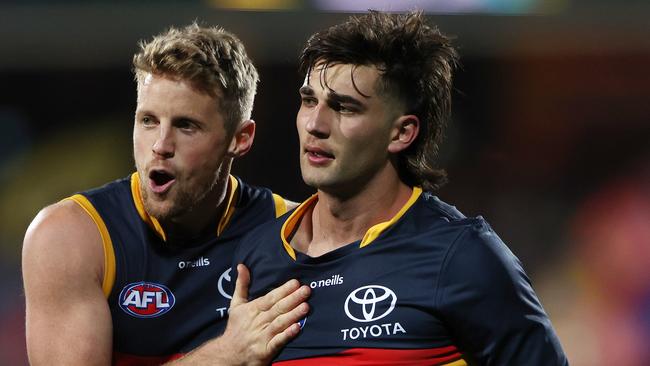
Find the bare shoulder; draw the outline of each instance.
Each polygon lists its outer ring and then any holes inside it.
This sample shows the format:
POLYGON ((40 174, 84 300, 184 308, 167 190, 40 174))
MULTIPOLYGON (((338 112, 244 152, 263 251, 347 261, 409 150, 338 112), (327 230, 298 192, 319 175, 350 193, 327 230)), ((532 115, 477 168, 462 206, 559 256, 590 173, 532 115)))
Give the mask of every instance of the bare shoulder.
POLYGON ((65 200, 42 209, 27 229, 23 246, 22 266, 26 305, 26 342, 30 365, 109 365, 111 360, 112 340, 111 314, 102 287, 104 268, 104 254, 101 234, 95 222, 82 206, 71 200, 65 200))
MULTIPOLYGON (((36 216, 27 229, 23 245, 23 265, 24 271, 34 270, 49 276, 56 276, 61 271, 77 272, 76 274, 90 274, 101 284, 103 273, 104 256, 101 236, 95 223, 85 210, 78 204, 71 200, 65 200, 44 208, 36 216)), ((76 273, 67 273, 72 276, 76 273)))

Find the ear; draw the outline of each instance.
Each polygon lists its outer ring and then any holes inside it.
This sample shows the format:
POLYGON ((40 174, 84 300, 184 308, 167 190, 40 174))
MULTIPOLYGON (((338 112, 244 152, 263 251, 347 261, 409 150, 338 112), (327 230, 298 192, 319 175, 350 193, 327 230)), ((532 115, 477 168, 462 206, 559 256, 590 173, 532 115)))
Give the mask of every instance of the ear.
POLYGON ((231 140, 229 145, 227 155, 234 158, 240 157, 244 155, 249 151, 252 146, 254 140, 255 132, 255 122, 252 120, 245 120, 238 126, 231 140))
POLYGON ((419 125, 420 123, 418 117, 414 115, 403 115, 396 119, 392 133, 391 140, 388 146, 388 151, 391 153, 398 153, 406 149, 414 142, 418 135, 419 131, 419 125))

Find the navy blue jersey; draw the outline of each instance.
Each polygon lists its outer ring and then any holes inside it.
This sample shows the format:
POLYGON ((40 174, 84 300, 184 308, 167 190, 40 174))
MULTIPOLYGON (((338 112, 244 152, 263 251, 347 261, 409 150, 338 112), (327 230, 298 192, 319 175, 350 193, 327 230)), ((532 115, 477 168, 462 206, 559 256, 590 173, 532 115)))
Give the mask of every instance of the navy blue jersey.
POLYGON ((173 245, 165 241, 165 234, 157 220, 146 213, 140 195, 138 177, 136 173, 131 176, 69 198, 81 205, 95 221, 102 236, 105 252, 106 268, 103 287, 109 303, 113 325, 114 364, 127 365, 157 364, 178 357, 223 332, 226 324, 227 310, 231 296, 227 285, 230 280, 230 267, 235 249, 243 235, 264 222, 273 219, 286 211, 284 200, 267 189, 252 187, 231 176, 229 180, 226 209, 214 233, 190 242, 173 245))
POLYGON ((430 194, 415 188, 410 199, 393 219, 370 228, 363 239, 349 244, 318 257, 310 257, 294 250, 289 244, 289 240, 307 209, 316 203, 317 196, 312 197, 291 213, 260 227, 244 238, 235 255, 235 263, 244 263, 252 270, 251 297, 258 297, 294 277, 312 288, 309 314, 301 322, 302 332, 282 350, 274 362, 283 365, 330 364, 401 365, 568 365, 555 333, 518 260, 481 217, 468 218, 430 194))

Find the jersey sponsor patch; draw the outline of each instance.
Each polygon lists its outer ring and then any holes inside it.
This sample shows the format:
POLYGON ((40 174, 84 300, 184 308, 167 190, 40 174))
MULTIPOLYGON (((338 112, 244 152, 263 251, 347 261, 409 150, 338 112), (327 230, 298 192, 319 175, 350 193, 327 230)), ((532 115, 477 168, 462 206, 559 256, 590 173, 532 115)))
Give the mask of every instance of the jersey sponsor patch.
POLYGON ((395 307, 397 296, 392 290, 384 286, 376 285, 368 285, 359 288, 350 293, 346 299, 344 307, 346 315, 351 319, 357 322, 373 322, 386 316, 392 312, 395 307))
POLYGON ((140 318, 151 318, 160 316, 169 311, 174 306, 175 298, 171 290, 164 285, 148 282, 135 282, 125 286, 121 292, 118 300, 121 308, 129 315, 140 318))

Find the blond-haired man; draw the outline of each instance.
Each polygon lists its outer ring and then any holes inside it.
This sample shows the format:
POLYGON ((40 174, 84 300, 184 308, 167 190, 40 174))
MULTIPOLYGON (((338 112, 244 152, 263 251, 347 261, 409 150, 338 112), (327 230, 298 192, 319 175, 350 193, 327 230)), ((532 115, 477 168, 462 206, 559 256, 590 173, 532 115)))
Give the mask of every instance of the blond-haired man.
POLYGON ((143 44, 133 60, 138 93, 133 133, 136 172, 128 177, 70 197, 43 209, 30 225, 24 241, 23 268, 27 308, 27 343, 30 362, 34 364, 61 365, 158 364, 174 360, 180 364, 265 364, 284 343, 298 332, 297 320, 308 310, 304 300, 310 290, 292 280, 262 298, 247 302, 248 273, 244 267, 238 267, 240 279, 233 294, 227 291, 233 251, 241 236, 260 223, 284 213, 291 204, 268 190, 251 186, 230 174, 231 163, 250 149, 255 133, 255 123, 250 119, 258 75, 241 42, 232 34, 217 27, 201 27, 194 24, 182 29, 171 29, 143 44), (230 319, 226 328, 228 304, 231 298, 230 319))

